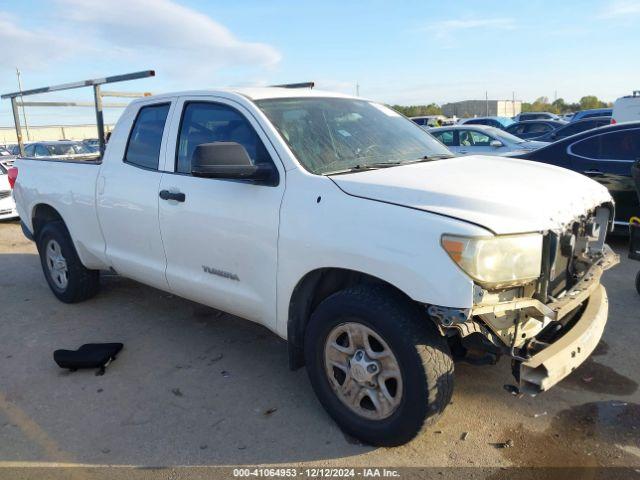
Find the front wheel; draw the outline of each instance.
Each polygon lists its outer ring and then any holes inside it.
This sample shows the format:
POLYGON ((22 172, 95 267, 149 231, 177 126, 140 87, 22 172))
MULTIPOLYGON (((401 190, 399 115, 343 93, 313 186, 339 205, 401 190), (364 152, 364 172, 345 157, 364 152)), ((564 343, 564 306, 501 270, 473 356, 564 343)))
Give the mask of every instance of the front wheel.
POLYGON ((44 275, 51 290, 58 299, 66 303, 76 303, 91 298, 99 291, 99 271, 87 269, 81 262, 66 227, 63 222, 53 222, 45 225, 39 233, 37 241, 38 250, 44 275))
POLYGON ((311 383, 322 405, 343 430, 369 444, 380 446, 396 446, 407 442, 417 435, 424 426, 434 422, 450 401, 453 387, 453 362, 447 343, 434 326, 410 301, 384 287, 374 286, 356 286, 338 292, 324 300, 313 313, 305 333, 305 362, 311 383))

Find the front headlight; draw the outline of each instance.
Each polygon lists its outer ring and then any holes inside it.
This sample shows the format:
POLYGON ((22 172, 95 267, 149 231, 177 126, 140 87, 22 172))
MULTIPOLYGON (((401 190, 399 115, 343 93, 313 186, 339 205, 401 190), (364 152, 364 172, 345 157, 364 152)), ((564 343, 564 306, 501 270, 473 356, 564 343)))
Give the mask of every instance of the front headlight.
POLYGON ((442 235, 442 245, 452 259, 470 276, 480 284, 490 287, 522 285, 539 277, 541 272, 543 235, 536 233, 526 234, 490 237, 467 237, 452 235, 442 235))

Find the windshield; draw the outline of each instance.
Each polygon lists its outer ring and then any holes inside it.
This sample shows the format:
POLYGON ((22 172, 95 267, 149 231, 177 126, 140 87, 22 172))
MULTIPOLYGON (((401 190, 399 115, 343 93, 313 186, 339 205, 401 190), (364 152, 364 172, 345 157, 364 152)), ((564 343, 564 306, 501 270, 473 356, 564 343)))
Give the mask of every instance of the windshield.
POLYGON ((84 154, 88 154, 93 152, 81 144, 71 143, 62 143, 55 145, 44 145, 45 149, 48 151, 49 155, 65 155, 84 154))
POLYGON ((264 99, 256 102, 282 136, 305 169, 315 174, 327 174, 343 172, 353 169, 380 168, 415 161, 451 157, 451 152, 423 129, 394 111, 380 104, 357 99, 317 98, 264 99))

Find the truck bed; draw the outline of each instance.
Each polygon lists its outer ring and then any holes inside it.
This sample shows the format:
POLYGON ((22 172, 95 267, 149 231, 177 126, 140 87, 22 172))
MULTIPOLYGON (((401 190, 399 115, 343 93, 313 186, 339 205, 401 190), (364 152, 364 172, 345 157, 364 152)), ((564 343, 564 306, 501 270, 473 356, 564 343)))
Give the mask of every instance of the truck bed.
POLYGON ((101 158, 97 156, 85 157, 65 157, 17 158, 13 165, 18 168, 18 183, 30 186, 26 188, 15 188, 14 193, 19 214, 29 232, 34 232, 32 219, 41 205, 55 206, 59 215, 63 218, 80 257, 85 265, 91 268, 99 268, 103 266, 104 242, 98 222, 96 200, 96 184, 101 166, 101 158))

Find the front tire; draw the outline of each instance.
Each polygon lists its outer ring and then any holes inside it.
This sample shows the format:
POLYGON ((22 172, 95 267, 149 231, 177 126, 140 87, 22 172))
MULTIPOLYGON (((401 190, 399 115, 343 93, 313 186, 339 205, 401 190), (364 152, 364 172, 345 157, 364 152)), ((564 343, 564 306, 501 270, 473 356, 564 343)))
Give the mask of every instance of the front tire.
POLYGON ((315 392, 325 409, 345 432, 369 444, 379 446, 394 446, 404 444, 416 436, 424 427, 434 423, 450 401, 453 388, 453 363, 448 344, 428 318, 420 312, 419 308, 401 295, 383 286, 362 286, 349 287, 328 297, 313 312, 305 333, 305 361, 308 374, 315 392))
POLYGON ((81 263, 67 229, 62 221, 47 223, 39 233, 37 243, 38 250, 44 275, 54 295, 64 303, 77 303, 88 299, 96 295, 99 289, 99 271, 88 269, 81 263))

